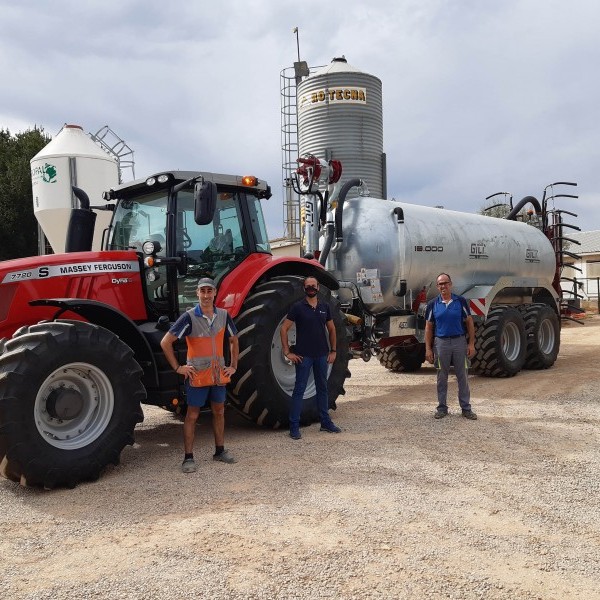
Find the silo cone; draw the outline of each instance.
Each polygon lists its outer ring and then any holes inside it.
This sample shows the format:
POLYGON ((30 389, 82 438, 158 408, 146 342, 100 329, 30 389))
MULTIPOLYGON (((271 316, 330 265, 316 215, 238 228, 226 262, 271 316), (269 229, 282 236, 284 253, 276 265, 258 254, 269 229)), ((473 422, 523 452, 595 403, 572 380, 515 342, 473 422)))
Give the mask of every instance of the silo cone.
MULTIPOLYGON (((72 185, 82 188, 88 195, 92 204, 102 204, 102 192, 119 184, 119 167, 116 159, 110 156, 88 137, 79 125, 65 125, 56 137, 47 144, 31 161, 31 169, 34 213, 54 252, 61 253, 65 250, 66 235, 72 208, 79 208, 79 204, 72 192, 72 185)), ((98 211, 93 244, 94 251, 100 249, 103 230, 108 226, 112 213, 108 211, 98 211)))

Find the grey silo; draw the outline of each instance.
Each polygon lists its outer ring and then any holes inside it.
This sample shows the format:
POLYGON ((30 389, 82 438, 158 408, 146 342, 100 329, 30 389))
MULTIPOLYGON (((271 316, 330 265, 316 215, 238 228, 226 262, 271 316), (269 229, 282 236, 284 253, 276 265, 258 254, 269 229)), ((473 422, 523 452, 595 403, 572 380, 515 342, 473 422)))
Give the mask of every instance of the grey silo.
MULTIPOLYGON (((352 178, 358 177, 366 181, 371 197, 386 198, 385 158, 383 147, 382 87, 380 78, 363 72, 352 66, 343 57, 334 59, 331 63, 312 74, 298 84, 297 93, 299 155, 310 153, 322 158, 340 160, 343 166, 342 183, 352 178)), ((353 187, 348 197, 357 196, 357 189, 353 187)))

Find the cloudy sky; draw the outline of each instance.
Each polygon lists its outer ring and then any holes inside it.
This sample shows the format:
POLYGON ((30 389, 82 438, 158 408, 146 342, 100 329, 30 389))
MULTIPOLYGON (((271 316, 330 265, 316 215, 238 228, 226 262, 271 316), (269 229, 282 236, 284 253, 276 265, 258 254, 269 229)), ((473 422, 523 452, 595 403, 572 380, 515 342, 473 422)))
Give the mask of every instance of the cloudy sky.
POLYGON ((511 191, 516 201, 527 194, 540 198, 545 185, 557 181, 577 181, 579 199, 560 201, 560 207, 579 214, 578 225, 584 230, 600 229, 600 80, 597 73, 600 62, 600 4, 595 0, 357 0, 339 2, 270 0, 179 1, 123 0, 117 2, 89 0, 0 0, 0 127, 16 133, 37 125, 54 137, 65 123, 74 123, 93 133, 108 124, 135 151, 136 177, 171 168, 255 174, 271 183, 274 195, 266 207, 271 238, 283 233, 280 115, 280 71, 297 60, 296 38, 291 29, 299 26, 300 56, 312 66, 328 64, 333 57, 344 55, 351 65, 382 80, 383 90, 384 151, 387 155, 389 196, 409 202, 477 213, 489 193, 511 191))

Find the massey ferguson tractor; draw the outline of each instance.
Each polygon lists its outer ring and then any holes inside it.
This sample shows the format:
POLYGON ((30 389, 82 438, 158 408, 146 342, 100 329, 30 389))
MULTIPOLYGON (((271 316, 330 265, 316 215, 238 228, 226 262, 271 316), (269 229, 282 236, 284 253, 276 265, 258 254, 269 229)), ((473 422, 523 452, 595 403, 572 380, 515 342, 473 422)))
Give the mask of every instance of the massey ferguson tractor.
MULTIPOLYGON (((170 325, 183 311, 197 304, 196 285, 200 277, 213 277, 218 284, 217 305, 228 310, 238 327, 240 347, 238 369, 227 390, 230 403, 255 423, 274 429, 287 422, 288 404, 296 374, 282 353, 279 329, 292 303, 303 297, 302 278, 311 274, 321 282, 321 299, 330 303, 338 335, 338 353, 329 375, 330 407, 334 407, 348 373, 348 341, 338 300, 330 294, 339 284, 316 260, 272 257, 260 201, 270 198, 270 187, 255 178, 206 173, 168 172, 116 187, 104 194, 105 205, 91 207, 85 191, 73 188, 81 206, 72 211, 64 253, 0 262, 0 474, 21 484, 51 488, 96 479, 107 464, 117 464, 124 445, 133 443, 134 426, 143 419, 141 403, 157 405, 178 413, 186 407, 183 380, 168 366, 159 344, 170 325), (91 251, 96 214, 92 209, 113 211, 111 223, 104 233, 102 251, 91 251)), ((319 417, 309 401, 301 419, 310 423, 319 417)), ((314 380, 307 387, 305 399, 315 396, 314 380)), ((185 343, 178 348, 180 362, 185 362, 185 343)))

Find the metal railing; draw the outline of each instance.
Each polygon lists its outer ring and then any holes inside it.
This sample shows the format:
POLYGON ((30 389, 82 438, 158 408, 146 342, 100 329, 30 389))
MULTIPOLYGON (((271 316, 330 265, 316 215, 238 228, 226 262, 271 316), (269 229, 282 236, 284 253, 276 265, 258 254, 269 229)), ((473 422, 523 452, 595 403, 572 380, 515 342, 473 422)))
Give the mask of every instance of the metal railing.
POLYGON ((571 305, 580 306, 582 302, 596 302, 598 311, 600 314, 600 277, 574 277, 566 281, 565 279, 560 283, 563 291, 563 300, 571 305))

